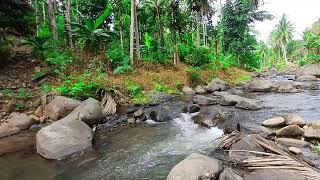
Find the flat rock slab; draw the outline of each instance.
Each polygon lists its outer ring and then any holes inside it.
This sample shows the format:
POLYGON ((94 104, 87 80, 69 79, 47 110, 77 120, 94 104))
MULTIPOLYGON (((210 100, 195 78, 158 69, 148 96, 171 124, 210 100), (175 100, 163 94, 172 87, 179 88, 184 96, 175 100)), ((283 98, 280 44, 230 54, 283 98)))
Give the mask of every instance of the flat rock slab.
POLYGON ((0 126, 0 138, 3 137, 9 136, 15 134, 19 133, 22 130, 17 127, 10 124, 4 124, 0 126))
POLYGON ((190 155, 185 159, 176 165, 170 172, 167 178, 167 180, 196 180, 200 178, 207 179, 214 179, 218 178, 223 166, 221 161, 219 160, 214 159, 200 154, 195 153, 190 155))
POLYGON ((302 140, 290 138, 278 138, 274 141, 277 143, 285 146, 302 147, 305 147, 310 145, 310 143, 302 140))
POLYGON ((276 130, 276 135, 279 136, 285 136, 289 137, 300 136, 304 134, 304 129, 301 128, 297 125, 289 125, 291 126, 287 126, 278 130, 277 132, 276 130))

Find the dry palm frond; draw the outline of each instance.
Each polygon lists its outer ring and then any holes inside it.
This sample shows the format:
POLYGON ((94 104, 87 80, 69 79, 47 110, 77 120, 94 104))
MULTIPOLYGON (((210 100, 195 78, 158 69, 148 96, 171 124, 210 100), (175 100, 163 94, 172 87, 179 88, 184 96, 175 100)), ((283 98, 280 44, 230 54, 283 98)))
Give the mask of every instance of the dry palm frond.
MULTIPOLYGON (((259 135, 255 134, 251 136, 256 140, 256 142, 260 145, 266 150, 266 152, 262 152, 243 150, 230 150, 230 152, 244 152, 252 154, 254 156, 248 156, 247 159, 237 162, 250 170, 271 169, 278 169, 287 170, 292 172, 303 176, 309 180, 320 180, 320 171, 310 165, 302 158, 296 156, 292 154, 286 149, 274 142, 266 139, 259 135)), ((227 136, 223 138, 218 147, 218 149, 226 149, 230 148, 232 144, 238 141, 246 135, 239 133, 234 132, 227 136)))
POLYGON ((124 106, 125 106, 129 104, 129 99, 124 95, 120 92, 114 89, 111 89, 110 91, 111 95, 117 104, 124 106))
POLYGON ((105 115, 111 115, 116 113, 117 109, 117 105, 116 103, 110 94, 104 91, 101 93, 104 94, 101 102, 100 105, 102 108, 102 113, 105 115))

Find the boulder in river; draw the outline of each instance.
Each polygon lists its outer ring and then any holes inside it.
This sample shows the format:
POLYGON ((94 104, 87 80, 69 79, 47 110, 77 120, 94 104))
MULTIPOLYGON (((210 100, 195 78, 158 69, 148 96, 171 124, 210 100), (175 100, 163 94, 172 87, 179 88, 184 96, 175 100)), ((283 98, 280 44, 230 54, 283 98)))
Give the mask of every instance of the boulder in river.
POLYGON ((77 119, 82 121, 86 123, 87 124, 92 126, 97 124, 101 121, 102 117, 102 109, 98 100, 92 98, 88 98, 88 99, 84 101, 67 116, 68 117, 72 119, 77 119))
POLYGON ((211 158, 200 154, 194 153, 193 153, 186 158, 175 166, 173 168, 170 172, 167 178, 167 180, 188 180, 207 179, 216 179, 218 178, 223 166, 221 161, 216 159, 211 158))
POLYGON ((299 76, 301 77, 297 78, 297 81, 302 82, 307 82, 318 81, 320 80, 316 77, 311 75, 305 75, 303 76, 299 76))
POLYGON ((26 114, 14 112, 10 114, 8 118, 8 124, 9 124, 18 128, 22 130, 27 129, 34 123, 33 119, 28 117, 26 114))
POLYGON ((257 79, 255 79, 247 85, 247 89, 248 87, 249 91, 256 92, 269 92, 273 90, 274 86, 272 82, 270 81, 272 80, 257 79))
POLYGON ((205 94, 206 92, 206 90, 201 86, 197 86, 195 90, 195 93, 198 94, 205 94))
POLYGON ((71 99, 63 96, 56 96, 45 108, 45 114, 51 119, 55 121, 66 116, 71 112, 77 107, 80 105, 80 102, 76 100, 71 99))
POLYGON ((303 135, 304 131, 305 130, 301 128, 297 125, 291 125, 284 127, 280 129, 277 132, 276 130, 276 135, 279 136, 285 136, 290 137, 295 136, 299 136, 303 135))
POLYGON ((200 111, 200 106, 196 104, 192 104, 188 106, 187 107, 187 112, 191 113, 195 113, 200 111))
POLYGON ((312 126, 308 126, 307 128, 306 126, 304 133, 304 137, 309 138, 311 138, 320 139, 320 128, 312 126))
POLYGON ((299 92, 298 86, 292 82, 290 81, 285 81, 281 82, 277 82, 277 84, 275 85, 277 88, 277 92, 282 93, 294 93, 299 92))
POLYGON ((193 89, 191 87, 185 86, 184 86, 182 90, 183 93, 188 95, 192 95, 195 94, 195 90, 194 92, 193 89))
POLYGON ((268 119, 263 122, 262 125, 268 127, 278 127, 284 125, 285 121, 286 120, 282 117, 275 117, 268 119))
POLYGON ((227 89, 227 87, 226 82, 220 79, 221 78, 218 78, 211 80, 211 83, 210 81, 206 87, 205 86, 206 91, 211 93, 212 92, 219 91, 223 91, 227 89))
POLYGON ((302 76, 309 75, 317 77, 320 77, 320 64, 316 64, 318 63, 314 64, 308 64, 302 67, 298 70, 297 70, 296 74, 296 78, 300 78, 302 76))
POLYGON ((46 158, 49 159, 61 160, 73 154, 81 151, 91 147, 92 143, 93 135, 92 129, 88 125, 83 122, 76 119, 72 116, 68 116, 55 122, 48 126, 42 129, 37 133, 36 138, 37 153, 46 158))
POLYGON ((286 114, 282 117, 285 119, 285 124, 288 125, 297 125, 301 127, 302 127, 306 124, 302 117, 297 114, 286 114))
POLYGON ((260 104, 256 101, 251 99, 245 98, 243 98, 239 101, 238 101, 235 107, 240 109, 251 110, 258 110, 262 108, 260 104))
POLYGON ((284 170, 278 169, 265 169, 263 170, 259 170, 252 173, 248 175, 243 179, 246 180, 305 180, 307 179, 303 176, 296 174, 291 171, 284 170))
POLYGON ((234 172, 235 171, 228 167, 226 168, 225 168, 221 174, 220 173, 219 180, 242 180, 243 178, 234 172))
POLYGON ((305 147, 309 145, 310 145, 310 143, 303 140, 296 139, 290 138, 278 138, 274 141, 277 143, 285 146, 301 147, 305 147))
POLYGON ((197 104, 201 106, 203 106, 214 105, 219 104, 220 100, 219 98, 214 98, 208 97, 201 95, 197 95, 193 97, 193 103, 197 104))

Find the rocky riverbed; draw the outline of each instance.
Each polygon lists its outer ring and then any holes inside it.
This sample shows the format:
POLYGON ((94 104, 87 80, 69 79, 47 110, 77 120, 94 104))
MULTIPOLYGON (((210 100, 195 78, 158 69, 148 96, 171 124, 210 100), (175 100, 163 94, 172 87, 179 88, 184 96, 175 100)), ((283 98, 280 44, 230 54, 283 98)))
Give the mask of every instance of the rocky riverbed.
MULTIPOLYGON (((170 96, 155 94, 153 103, 148 106, 131 106, 122 109, 118 115, 102 115, 106 107, 101 108, 98 101, 91 99, 81 102, 58 96, 30 115, 14 113, 4 117, 3 123, 0 127, 0 151, 1 155, 0 164, 0 171, 5 179, 127 179, 166 179, 172 168, 187 156, 186 162, 190 160, 199 166, 178 165, 171 171, 180 171, 181 167, 186 166, 192 170, 181 173, 188 177, 218 178, 223 179, 240 179, 244 177, 248 179, 257 179, 256 174, 234 172, 235 168, 223 165, 224 161, 219 158, 221 154, 214 151, 214 147, 219 143, 217 139, 223 135, 238 131, 247 134, 256 133, 285 147, 293 153, 303 157, 315 167, 319 167, 320 163, 318 155, 314 153, 314 143, 320 138, 319 111, 320 94, 318 78, 320 74, 315 67, 310 65, 299 70, 296 75, 259 75, 251 82, 242 86, 231 88, 221 80, 215 79, 206 86, 193 88, 187 87, 183 88, 185 95, 180 96, 170 96), (198 170, 199 167, 207 167, 207 161, 209 170, 214 169, 215 173, 208 174, 198 170)), ((276 177, 281 177, 282 173, 267 172, 260 172, 260 174, 272 174, 276 177)), ((176 175, 171 173, 167 179, 177 179, 176 175)))

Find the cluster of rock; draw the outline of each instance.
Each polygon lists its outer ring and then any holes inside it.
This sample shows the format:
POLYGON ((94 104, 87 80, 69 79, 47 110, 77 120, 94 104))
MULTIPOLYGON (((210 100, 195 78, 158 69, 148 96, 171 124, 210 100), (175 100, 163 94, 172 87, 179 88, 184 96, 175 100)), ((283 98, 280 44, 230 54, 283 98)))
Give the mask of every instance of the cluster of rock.
MULTIPOLYGON (((243 175, 238 172, 227 166, 224 166, 222 161, 200 154, 195 153, 190 155, 182 161, 175 166, 174 166, 167 177, 167 180, 190 180, 203 179, 203 180, 207 179, 228 180, 278 180, 282 179, 299 180, 305 180, 305 177, 294 173, 290 171, 278 169, 277 170, 273 169, 268 169, 258 170, 248 174, 243 175)), ((244 143, 243 145, 248 145, 248 143, 244 143)))
POLYGON ((311 149, 313 147, 309 141, 313 142, 313 140, 319 140, 320 138, 320 121, 318 121, 308 124, 306 124, 302 117, 301 117, 297 114, 286 114, 286 115, 275 117, 266 120, 261 124, 264 126, 276 129, 275 134, 277 137, 276 142, 285 146, 289 147, 289 150, 296 154, 300 154, 303 152, 298 148, 306 147, 310 145, 311 149))
POLYGON ((189 95, 200 94, 204 94, 211 93, 217 91, 223 91, 227 90, 227 86, 226 82, 218 78, 214 79, 210 82, 209 82, 207 86, 203 87, 204 86, 197 86, 194 91, 191 87, 185 86, 183 87, 182 92, 185 94, 189 95))

